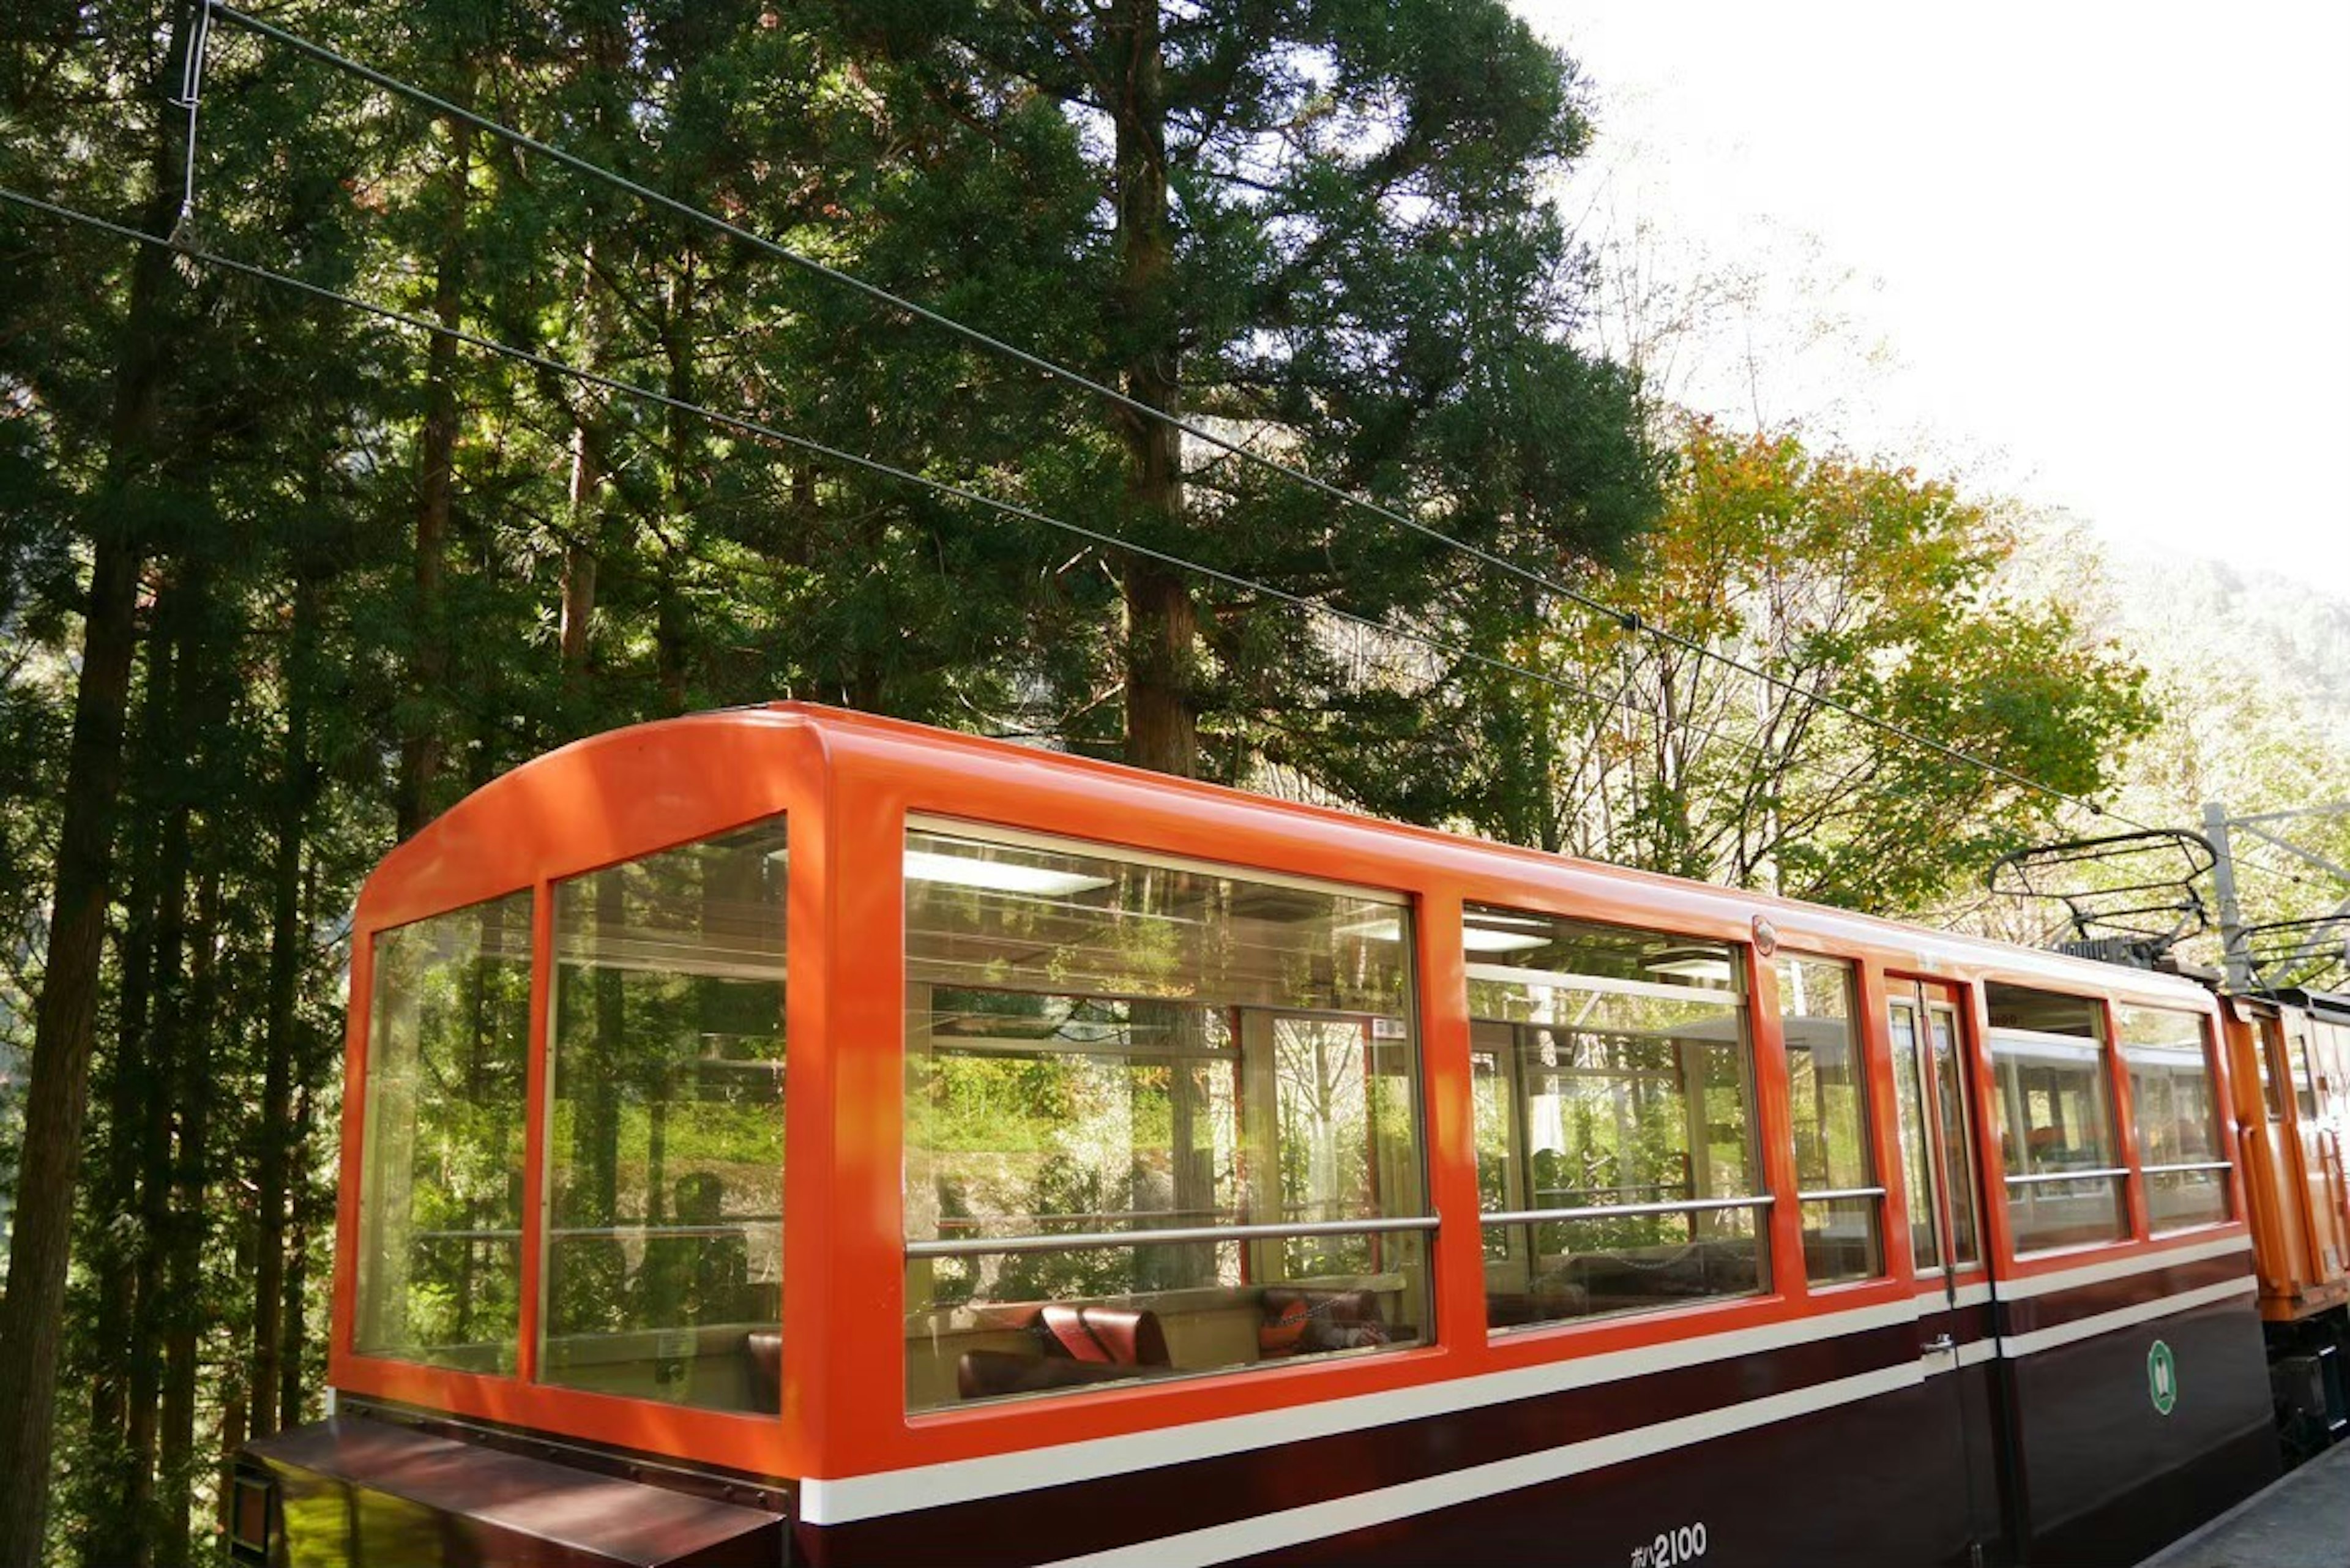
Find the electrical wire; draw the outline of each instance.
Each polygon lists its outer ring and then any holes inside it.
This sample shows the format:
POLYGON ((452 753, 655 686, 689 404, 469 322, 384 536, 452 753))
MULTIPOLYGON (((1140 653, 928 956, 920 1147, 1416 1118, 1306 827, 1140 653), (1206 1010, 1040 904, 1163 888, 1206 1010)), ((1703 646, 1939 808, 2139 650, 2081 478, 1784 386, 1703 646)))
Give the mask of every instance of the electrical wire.
MULTIPOLYGON (((1563 676, 1525 668, 1453 642, 1338 607, 964 486, 930 476, 755 421, 588 369, 278 272, 0 186, 0 200, 136 243, 164 248, 192 261, 262 281, 367 315, 409 330, 434 335, 626 398, 706 419, 741 433, 773 441, 867 472, 915 486, 1019 520, 1051 527, 1101 546, 1145 557, 1374 633, 1619 709, 1638 717, 1653 717, 1648 711, 1563 676)), ((1740 736, 1691 724, 1687 731, 1762 756, 1766 750, 1740 736)))
MULTIPOLYGON (((2031 792, 2147 831, 2149 826, 1856 707, 1823 691, 1808 689, 1497 554, 1274 459, 1054 361, 847 273, 765 236, 463 107, 216 0, 203 0, 203 9, 251 33, 619 190, 677 216, 700 223, 818 277, 1081 389, 1139 417, 1164 423, 1188 437, 1337 502, 1398 525, 1615 621, 1625 629, 1647 634, 1963 765, 1973 767, 2031 792)), ((1223 575, 1197 566, 1188 568, 1229 581, 1223 575)))

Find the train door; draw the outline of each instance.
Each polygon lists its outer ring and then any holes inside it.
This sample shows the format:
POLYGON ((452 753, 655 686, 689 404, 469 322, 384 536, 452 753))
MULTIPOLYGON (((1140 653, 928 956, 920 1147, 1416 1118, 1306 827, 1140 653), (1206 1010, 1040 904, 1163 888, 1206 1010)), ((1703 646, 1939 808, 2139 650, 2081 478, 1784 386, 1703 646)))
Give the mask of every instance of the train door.
POLYGON ((1918 1288, 1922 1363, 1951 1431, 1956 1491, 1951 1562, 1974 1564, 2003 1559, 1994 1370, 1995 1347, 1990 1275, 1984 1259, 1981 1208, 1956 988, 1930 981, 1888 977, 1888 1021, 1918 1288))
POLYGON ((2314 1282, 2330 1282, 2350 1266, 2350 1249, 2344 1232, 2350 1224, 2350 1195, 2345 1195, 2340 1143, 2324 1090, 2332 1087, 2317 1068, 2333 1026, 2308 1012, 2290 1008, 2282 1010, 2281 1031, 2285 1081, 2284 1096, 2292 1101, 2296 1118, 2297 1148, 2293 1147, 2306 1189, 2307 1241, 2314 1282))

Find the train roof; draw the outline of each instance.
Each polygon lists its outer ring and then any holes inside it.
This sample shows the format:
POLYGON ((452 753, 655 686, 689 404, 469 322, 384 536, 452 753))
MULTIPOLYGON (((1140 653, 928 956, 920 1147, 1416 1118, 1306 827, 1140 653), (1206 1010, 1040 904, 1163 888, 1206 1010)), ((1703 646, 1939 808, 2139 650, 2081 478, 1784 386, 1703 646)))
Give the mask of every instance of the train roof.
POLYGON ((2260 993, 2262 999, 2288 1003, 2336 1023, 2350 1024, 2350 994, 2296 987, 2272 989, 2260 993))
MULTIPOLYGON (((1766 918, 1783 944, 1865 950, 1894 967, 1923 973, 2109 993, 2158 1004, 2207 1011, 2214 1004, 2206 987, 2180 977, 1960 934, 1769 894, 1725 888, 1153 773, 1115 763, 816 704, 790 701, 719 710, 647 722, 585 738, 522 764, 475 790, 389 855, 361 890, 360 926, 380 929, 457 903, 431 905, 392 891, 411 880, 442 886, 446 878, 428 874, 469 858, 468 848, 497 846, 505 863, 542 845, 565 814, 547 809, 555 799, 610 797, 596 782, 624 757, 640 770, 647 753, 689 744, 741 757, 764 736, 794 735, 812 743, 827 773, 874 766, 900 774, 965 775, 976 784, 1097 796, 1125 806, 1180 802, 1187 816, 1284 823, 1288 836, 1319 839, 1337 861, 1366 835, 1454 875, 1597 899, 1618 909, 1628 901, 1649 907, 1661 924, 1697 923, 1718 933, 1766 918)), ((681 801, 710 782, 699 769, 678 769, 662 777, 662 794, 681 801)), ((635 853, 681 841, 647 837, 635 853)), ((2350 997, 2327 999, 2350 1016, 2350 997)))

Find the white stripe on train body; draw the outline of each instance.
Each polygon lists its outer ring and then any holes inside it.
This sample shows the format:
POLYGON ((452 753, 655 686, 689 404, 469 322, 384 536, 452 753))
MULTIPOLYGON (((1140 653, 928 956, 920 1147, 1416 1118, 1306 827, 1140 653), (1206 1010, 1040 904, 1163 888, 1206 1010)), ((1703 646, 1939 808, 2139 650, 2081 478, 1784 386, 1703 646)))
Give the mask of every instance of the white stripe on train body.
MULTIPOLYGON (((818 1526, 838 1525, 1263 1449, 1635 1378, 1690 1365, 1756 1354, 1912 1323, 1941 1295, 1939 1292, 1909 1300, 1421 1386, 1017 1452, 802 1483, 799 1517, 818 1526)), ((1864 1385, 1873 1393, 1914 1384, 1935 1372, 1978 1365, 1997 1354, 2020 1357, 2253 1290, 2248 1275, 2016 1337, 1969 1339, 1949 1353, 1729 1408, 1739 1411, 1864 1385)), ((2238 1236, 2012 1282, 1960 1286, 1960 1305, 2041 1294, 2249 1250, 2249 1237, 2238 1236)), ((1572 1446, 1577 1451, 1669 1428, 1699 1430, 1665 1447, 1718 1435, 1697 1428, 1726 1409, 1572 1446)), ((1451 1479, 1440 1476, 1389 1490, 1413 1494, 1451 1479)), ((1825 1408, 1866 1393, 1837 1394, 1804 1409, 1825 1408)), ((1529 1455, 1480 1469, 1503 1469, 1541 1457, 1529 1455)))

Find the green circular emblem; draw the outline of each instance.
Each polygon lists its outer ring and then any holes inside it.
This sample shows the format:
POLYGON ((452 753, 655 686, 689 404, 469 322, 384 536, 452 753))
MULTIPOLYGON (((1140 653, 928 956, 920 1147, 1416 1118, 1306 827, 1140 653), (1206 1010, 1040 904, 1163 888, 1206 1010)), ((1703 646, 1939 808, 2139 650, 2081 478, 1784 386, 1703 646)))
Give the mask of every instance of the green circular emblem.
POLYGON ((2175 1357, 2165 1341, 2157 1338, 2147 1353, 2147 1371, 2149 1397, 2155 1410, 2163 1417, 2170 1414, 2177 1401, 2177 1377, 2175 1357))

